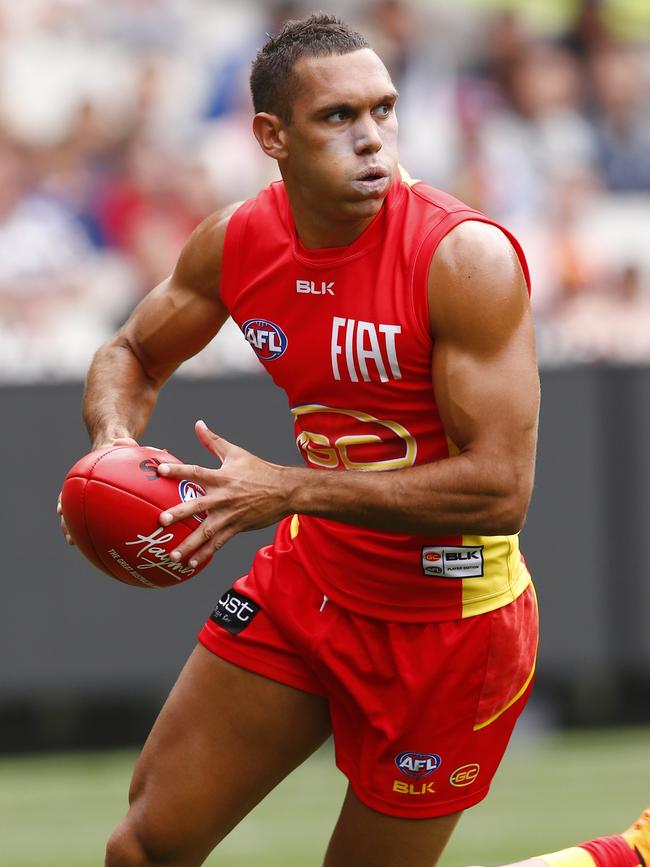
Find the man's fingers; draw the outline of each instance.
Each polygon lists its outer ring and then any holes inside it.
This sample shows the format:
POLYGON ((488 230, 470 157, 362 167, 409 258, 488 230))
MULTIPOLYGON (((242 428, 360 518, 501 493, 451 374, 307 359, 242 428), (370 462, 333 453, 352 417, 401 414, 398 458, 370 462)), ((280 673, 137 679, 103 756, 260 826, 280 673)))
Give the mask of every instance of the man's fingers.
POLYGON ((192 568, 196 568, 224 545, 235 534, 229 527, 219 527, 218 522, 210 522, 206 520, 199 529, 186 538, 179 546, 170 553, 170 558, 176 562, 185 562, 192 568))
POLYGON ((60 527, 61 531, 65 538, 67 543, 72 546, 74 543, 68 529, 64 519, 63 514, 61 502, 61 494, 59 494, 57 501, 57 507, 56 511, 59 516, 60 520, 60 527))
POLYGON ((211 505, 209 500, 201 498, 197 498, 188 500, 161 513, 159 520, 162 526, 168 526, 185 518, 198 515, 207 512, 211 505))
POLYGON ((208 483, 214 481, 214 476, 215 470, 201 467, 197 465, 190 465, 178 463, 162 463, 157 466, 157 472, 164 477, 183 479, 188 479, 194 481, 208 483))
POLYGON ((228 452, 233 448, 232 444, 209 429, 203 420, 198 420, 195 425, 195 430, 197 437, 205 448, 214 454, 223 462, 227 456, 228 452))

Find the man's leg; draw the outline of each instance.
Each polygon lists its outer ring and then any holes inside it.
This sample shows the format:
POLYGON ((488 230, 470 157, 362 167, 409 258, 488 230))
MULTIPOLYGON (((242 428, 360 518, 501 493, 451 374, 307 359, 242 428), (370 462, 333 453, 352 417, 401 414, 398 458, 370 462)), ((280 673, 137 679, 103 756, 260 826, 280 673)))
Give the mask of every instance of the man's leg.
POLYGON ((641 815, 628 829, 621 834, 607 836, 593 839, 574 847, 543 855, 509 866, 512 867, 564 867, 650 867, 650 806, 641 815))
POLYGON ((201 864, 217 843, 272 789, 324 741, 330 733, 329 710, 325 699, 262 677, 224 661, 199 645, 190 657, 155 724, 136 767, 130 791, 130 810, 108 842, 106 867, 194 867, 201 864))
POLYGON ((406 819, 389 816, 373 810, 362 804, 349 787, 347 794, 327 851, 323 867, 434 867, 453 831, 462 813, 460 812, 432 819, 406 819))

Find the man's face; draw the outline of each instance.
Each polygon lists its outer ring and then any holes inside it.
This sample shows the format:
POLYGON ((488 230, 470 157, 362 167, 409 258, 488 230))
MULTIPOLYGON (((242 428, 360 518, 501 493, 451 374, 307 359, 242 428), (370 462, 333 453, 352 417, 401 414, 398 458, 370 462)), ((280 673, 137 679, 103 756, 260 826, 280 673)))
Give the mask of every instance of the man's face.
POLYGON ((372 50, 365 49, 342 55, 301 58, 294 67, 299 86, 292 107, 292 123, 285 127, 287 156, 280 164, 285 181, 307 204, 319 208, 324 216, 336 219, 367 219, 377 213, 397 172, 397 122, 394 109, 397 93, 383 64, 372 50))

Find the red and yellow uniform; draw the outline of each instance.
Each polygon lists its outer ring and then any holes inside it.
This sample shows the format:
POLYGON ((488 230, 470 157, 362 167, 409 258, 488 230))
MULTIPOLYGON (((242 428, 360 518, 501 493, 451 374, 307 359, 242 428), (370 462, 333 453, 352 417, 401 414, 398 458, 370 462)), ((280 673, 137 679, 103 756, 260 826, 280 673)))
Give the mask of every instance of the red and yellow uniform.
MULTIPOLYGON (((259 553, 250 575, 236 583, 236 594, 218 607, 200 635, 206 646, 240 664, 303 689, 329 695, 339 762, 361 799, 375 808, 399 815, 439 815, 483 798, 531 683, 536 644, 536 610, 528 571, 520 554, 517 536, 410 535, 371 530, 310 516, 293 516, 280 524, 274 546, 259 553), (320 657, 299 634, 305 622, 320 635, 320 657), (350 754, 366 726, 365 760, 352 760, 350 754), (321 629, 337 615, 330 653, 321 629), (399 701, 385 689, 391 677, 403 689, 399 701), (246 603, 244 628, 229 629, 246 603), (393 709, 390 722, 380 714, 380 706, 393 709)), ((427 274, 436 247, 449 231, 464 220, 491 221, 454 198, 418 182, 395 181, 377 218, 350 246, 308 251, 298 239, 283 183, 275 183, 239 208, 230 219, 223 255, 221 298, 273 379, 286 392, 295 422, 296 444, 306 464, 317 472, 378 471, 405 468, 446 458, 455 451, 438 413, 431 372, 433 345, 427 296, 427 274)), ((528 280, 526 264, 518 242, 508 234, 528 280)))

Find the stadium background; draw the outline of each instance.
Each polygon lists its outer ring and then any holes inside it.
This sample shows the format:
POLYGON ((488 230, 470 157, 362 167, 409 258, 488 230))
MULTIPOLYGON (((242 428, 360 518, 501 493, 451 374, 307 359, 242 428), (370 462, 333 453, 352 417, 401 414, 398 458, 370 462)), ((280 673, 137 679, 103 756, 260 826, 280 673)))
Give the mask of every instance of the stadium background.
MULTIPOLYGON (((531 264, 544 397, 536 493, 522 544, 536 576, 542 614, 542 643, 538 687, 492 798, 463 822, 446 864, 495 863, 616 829, 642 807, 650 774, 650 585, 646 551, 649 508, 650 356, 650 5, 644 0, 497 0, 256 3, 213 0, 1 0, 0 17, 0 382, 6 462, 3 517, 4 603, 0 608, 0 863, 4 867, 100 864, 102 840, 124 808, 132 754, 113 751, 140 743, 220 589, 246 567, 252 547, 269 534, 252 534, 231 542, 210 571, 181 589, 153 595, 110 583, 59 540, 53 504, 65 469, 87 448, 79 417, 81 383, 91 355, 148 288, 167 275, 190 228, 219 204, 250 195, 276 175, 250 136, 246 72, 255 47, 285 19, 320 7, 339 12, 370 35, 400 88, 401 157, 411 173, 466 199, 510 227, 522 240, 531 264)), ((258 376, 258 363, 234 328, 226 328, 219 340, 182 370, 163 396, 146 439, 190 459, 203 458, 191 434, 193 420, 201 415, 226 436, 275 461, 296 462, 284 398, 258 376)), ((227 844, 214 864, 312 864, 335 816, 342 781, 321 754, 227 844)))

